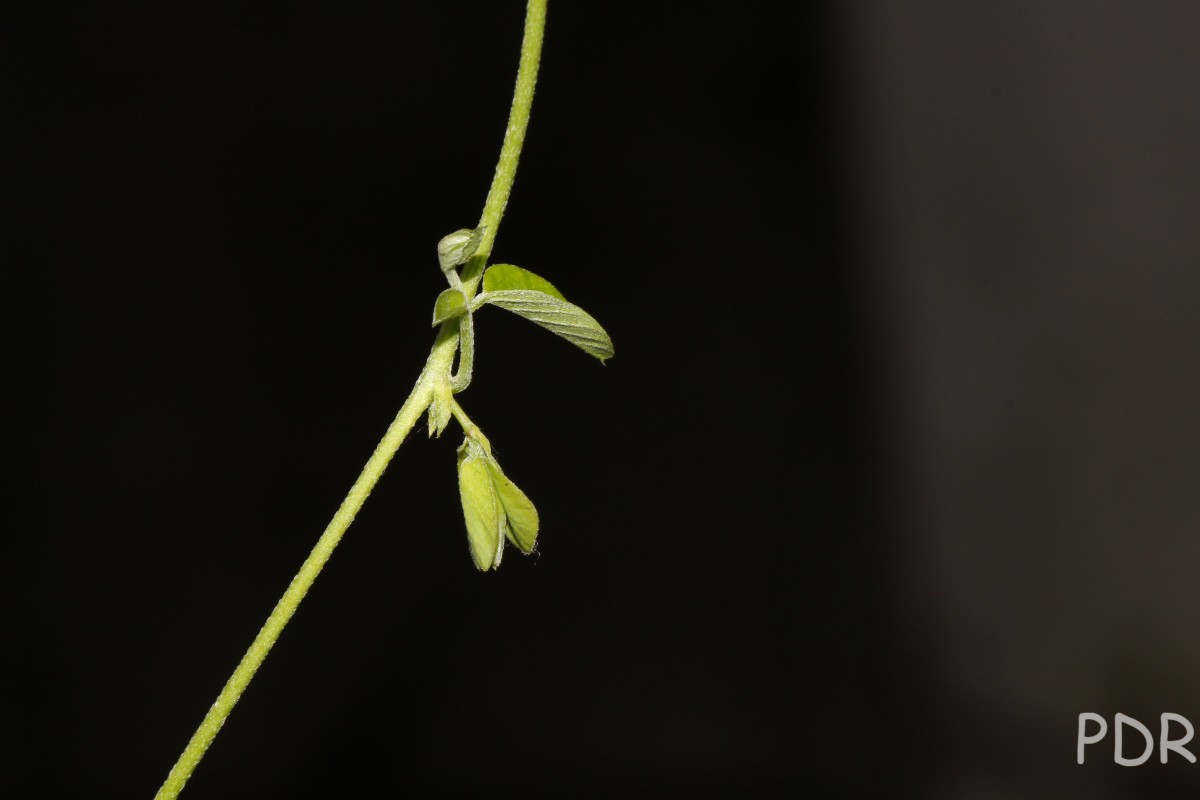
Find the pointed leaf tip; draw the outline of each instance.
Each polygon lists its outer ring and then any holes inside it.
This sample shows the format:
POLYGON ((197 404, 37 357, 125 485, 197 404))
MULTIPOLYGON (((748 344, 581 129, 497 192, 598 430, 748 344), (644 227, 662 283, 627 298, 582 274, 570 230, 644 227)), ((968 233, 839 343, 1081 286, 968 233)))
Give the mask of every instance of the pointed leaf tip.
POLYGON ((526 554, 532 552, 536 544, 539 526, 539 515, 534 505, 522 491, 510 480, 504 474, 495 460, 491 459, 487 462, 492 474, 495 491, 507 519, 507 527, 506 531, 509 541, 526 554))
POLYGON ((463 315, 466 311, 465 297, 459 289, 449 288, 440 293, 435 302, 432 325, 436 326, 442 322, 463 315))
POLYGON ((486 293, 480 296, 483 301, 505 309, 525 318, 560 336, 603 362, 614 355, 613 345, 610 337, 600 324, 580 307, 538 290, 512 289, 486 293))
POLYGON ((451 418, 452 412, 449 405, 439 399, 434 399, 430 404, 428 408, 428 432, 429 438, 440 438, 441 433, 445 430, 451 418))

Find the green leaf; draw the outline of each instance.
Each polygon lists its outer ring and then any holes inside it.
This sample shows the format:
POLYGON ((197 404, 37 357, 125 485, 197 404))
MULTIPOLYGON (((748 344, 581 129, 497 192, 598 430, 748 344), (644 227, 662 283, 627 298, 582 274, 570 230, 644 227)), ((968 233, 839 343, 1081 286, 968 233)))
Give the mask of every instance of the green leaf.
POLYGON ((565 302, 565 297, 550 282, 530 271, 508 264, 495 264, 488 268, 483 277, 483 292, 490 292, 513 290, 530 290, 543 292, 565 302))
POLYGON ((436 299, 432 325, 435 326, 447 320, 463 315, 466 311, 465 297, 459 289, 449 288, 440 293, 436 299))
POLYGON ((472 557, 477 568, 484 572, 500 564, 504 542, 504 513, 497 497, 487 459, 478 446, 470 442, 465 442, 458 452, 458 474, 460 494, 472 557))
POLYGON ((510 542, 518 547, 525 554, 531 553, 536 544, 539 525, 539 518, 537 510, 525 494, 510 480, 506 477, 494 459, 490 459, 487 464, 491 470, 495 492, 507 518, 507 535, 510 542))
POLYGON ((540 291, 530 290, 501 290, 480 295, 482 300, 515 313, 566 339, 603 362, 614 355, 612 340, 598 322, 579 307, 540 291))

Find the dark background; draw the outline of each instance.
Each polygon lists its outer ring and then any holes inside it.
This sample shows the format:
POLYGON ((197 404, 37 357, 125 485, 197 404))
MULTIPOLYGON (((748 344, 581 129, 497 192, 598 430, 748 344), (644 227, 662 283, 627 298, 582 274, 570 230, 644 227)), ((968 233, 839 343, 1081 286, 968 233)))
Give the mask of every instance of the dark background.
MULTIPOLYGON (((858 3, 784 5, 552 3, 530 137, 493 257, 543 273, 607 326, 618 354, 605 368, 544 331, 496 310, 479 315, 476 381, 460 399, 542 514, 541 553, 479 575, 468 557, 454 474, 455 429, 433 442, 418 429, 400 453, 185 791, 188 798, 501 795, 1144 798, 1194 793, 1200 764, 1115 768, 1107 741, 1074 764, 1077 714, 1126 712, 1155 727, 1163 710, 1200 720, 1200 652, 1195 623, 1200 424, 1196 423, 1200 166, 1195 6, 1122 2, 858 3)), ((520 3, 109 4, 5 7, 0 71, 9 131, 4 307, 8 367, 0 762, 5 796, 150 797, 354 479, 418 374, 430 343, 438 238, 477 221, 503 134, 522 29, 520 3)))

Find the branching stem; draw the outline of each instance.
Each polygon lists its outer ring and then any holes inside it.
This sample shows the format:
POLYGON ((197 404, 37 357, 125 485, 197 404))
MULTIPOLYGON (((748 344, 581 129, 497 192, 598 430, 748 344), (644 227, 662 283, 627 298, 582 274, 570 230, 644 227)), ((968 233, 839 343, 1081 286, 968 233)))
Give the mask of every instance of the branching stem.
POLYGON ((481 446, 488 455, 491 455, 491 449, 489 441, 480 428, 471 421, 462 407, 456 400, 452 400, 451 411, 454 417, 458 422, 465 435, 474 440, 481 446))
MULTIPOLYGON (((441 325, 425 366, 412 391, 332 519, 230 677, 156 795, 156 800, 173 800, 177 797, 332 553, 398 449, 434 397, 435 391, 451 381, 450 373, 460 336, 460 323, 454 319, 441 325)), ((527 127, 540 56, 547 0, 529 0, 517 82, 510 116, 498 165, 485 204, 481 222, 485 229, 481 245, 464 270, 464 291, 469 302, 490 253, 511 189, 527 127)), ((469 316, 462 324, 466 331, 463 356, 455 383, 463 388, 469 380, 472 345, 469 316)), ((460 423, 482 436, 455 402, 452 408, 460 423)))

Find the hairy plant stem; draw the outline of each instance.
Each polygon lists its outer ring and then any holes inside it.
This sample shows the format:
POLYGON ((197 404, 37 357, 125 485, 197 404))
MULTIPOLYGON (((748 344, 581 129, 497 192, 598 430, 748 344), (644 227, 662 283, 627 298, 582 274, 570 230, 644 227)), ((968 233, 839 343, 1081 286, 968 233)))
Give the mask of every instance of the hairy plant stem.
POLYGON ((463 269, 462 278, 467 303, 472 299, 492 248, 511 190, 527 129, 541 53, 546 11, 546 0, 528 0, 520 64, 508 123, 499 159, 485 203, 479 226, 484 229, 479 246, 463 269))
MULTIPOLYGON (((469 362, 460 365, 460 375, 452 380, 451 372, 460 337, 459 319, 441 324, 427 361, 413 389, 340 506, 204 718, 158 792, 155 800, 172 800, 178 796, 232 710, 387 467, 389 462, 438 391, 458 392, 465 388, 470 374, 469 362)), ((480 222, 485 231, 479 248, 464 268, 462 277, 464 294, 469 302, 482 274, 508 200, 526 132, 541 51, 547 0, 528 0, 520 63, 514 96, 502 149, 480 222)), ((482 436, 454 400, 453 409, 463 428, 482 436)))
POLYGON ((490 442, 478 427, 471 421, 457 401, 451 400, 451 410, 452 414, 459 424, 465 435, 474 440, 480 445, 490 457, 491 451, 490 442))

